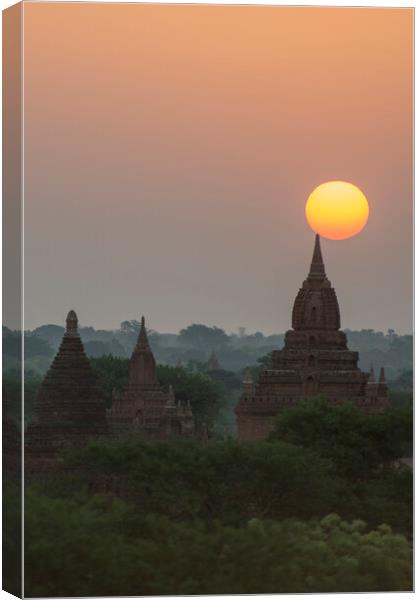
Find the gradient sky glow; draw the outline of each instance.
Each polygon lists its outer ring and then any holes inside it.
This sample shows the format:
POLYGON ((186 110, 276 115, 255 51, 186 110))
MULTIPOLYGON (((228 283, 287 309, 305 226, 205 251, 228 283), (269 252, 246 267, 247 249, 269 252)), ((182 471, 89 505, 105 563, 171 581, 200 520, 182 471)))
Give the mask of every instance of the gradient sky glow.
POLYGON ((292 302, 309 268, 314 236, 305 219, 305 203, 310 192, 321 182, 338 179, 352 182, 363 190, 370 203, 369 223, 359 235, 345 241, 321 241, 327 273, 339 297, 343 328, 393 329, 404 334, 412 331, 412 9, 322 8, 240 6, 25 3, 25 329, 48 323, 62 324, 69 309, 74 307, 82 324, 115 329, 121 321, 145 314, 150 328, 173 333, 194 321, 223 327, 230 331, 244 325, 249 331, 280 332, 290 327, 292 302))

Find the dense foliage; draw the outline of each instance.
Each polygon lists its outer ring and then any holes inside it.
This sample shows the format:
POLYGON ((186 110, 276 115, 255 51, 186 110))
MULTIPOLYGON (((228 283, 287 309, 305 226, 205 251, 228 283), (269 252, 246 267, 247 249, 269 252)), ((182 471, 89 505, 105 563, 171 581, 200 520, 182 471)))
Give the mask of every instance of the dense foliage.
MULTIPOLYGON (((22 394, 21 371, 15 368, 7 371, 3 373, 2 387, 4 396, 7 400, 9 417, 13 420, 19 429, 21 425, 22 415, 22 394)), ((35 372, 31 371, 25 371, 25 425, 30 421, 33 413, 33 407, 37 393, 42 381, 42 376, 35 372)))
POLYGON ((125 502, 117 500, 109 501, 94 497, 86 501, 79 499, 52 499, 29 492, 27 496, 26 539, 26 595, 31 596, 79 596, 192 594, 379 591, 411 589, 411 569, 410 548, 404 537, 394 534, 386 525, 368 533, 361 521, 347 523, 334 514, 321 519, 304 522, 295 519, 278 522, 253 519, 239 529, 216 522, 210 528, 199 522, 192 526, 170 520, 164 516, 150 515, 144 517, 125 502))
POLYGON ((33 596, 257 593, 410 590, 412 585, 411 533, 412 529, 412 471, 397 461, 407 451, 404 442, 409 420, 400 412, 392 411, 376 418, 346 406, 328 407, 321 398, 300 405, 279 418, 271 440, 256 442, 216 439, 203 443, 193 439, 149 440, 133 435, 67 452, 65 456, 66 472, 56 480, 34 483, 27 488, 25 500, 27 594, 33 596), (390 440, 390 429, 396 430, 396 440, 390 440), (48 563, 48 573, 41 568, 48 563), (357 428, 352 437, 350 427, 357 428))
POLYGON ((351 479, 367 479, 380 469, 390 465, 399 458, 412 455, 413 424, 411 411, 392 407, 381 414, 368 415, 349 402, 335 406, 321 397, 303 401, 280 414, 277 419, 271 438, 287 441, 313 449, 323 456, 332 460, 336 466, 337 472, 351 479))
POLYGON ((2 553, 2 589, 18 597, 22 597, 22 580, 21 576, 22 546, 22 488, 19 482, 10 480, 3 466, 2 497, 2 532, 3 536, 2 553))

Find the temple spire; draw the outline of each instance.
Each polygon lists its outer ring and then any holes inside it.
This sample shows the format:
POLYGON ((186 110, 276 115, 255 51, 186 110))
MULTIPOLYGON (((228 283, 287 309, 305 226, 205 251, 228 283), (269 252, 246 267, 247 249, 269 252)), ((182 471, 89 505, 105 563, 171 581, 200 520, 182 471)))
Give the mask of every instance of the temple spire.
POLYGON ((145 323, 145 319, 142 315, 140 329, 137 342, 130 360, 129 373, 129 384, 134 386, 151 385, 157 384, 156 365, 152 350, 149 344, 145 323))
POLYGON ((375 375, 373 365, 371 365, 370 371, 369 382, 371 383, 375 383, 375 375))
POLYGON ((320 276, 325 277, 325 269, 324 265, 321 251, 320 238, 319 234, 316 234, 313 255, 309 275, 309 277, 318 277, 320 276))
POLYGON ((149 349, 149 343, 146 329, 145 324, 145 318, 146 317, 142 316, 141 321, 141 325, 139 334, 138 338, 137 347, 143 349, 149 349))

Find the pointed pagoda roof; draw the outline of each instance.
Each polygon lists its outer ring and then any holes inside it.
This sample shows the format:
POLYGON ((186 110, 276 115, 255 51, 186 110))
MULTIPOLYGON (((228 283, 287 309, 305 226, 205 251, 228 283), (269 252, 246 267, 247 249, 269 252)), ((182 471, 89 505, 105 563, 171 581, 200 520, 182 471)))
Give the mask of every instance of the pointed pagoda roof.
POLYGON ((375 375, 373 365, 371 365, 369 377, 369 383, 375 383, 375 375))
POLYGON ((137 341, 136 348, 144 350, 149 350, 150 352, 150 347, 146 329, 145 324, 145 318, 143 315, 141 318, 141 324, 138 339, 137 341))
POLYGON ((338 303, 335 292, 329 280, 326 275, 321 249, 320 236, 316 233, 314 248, 309 273, 297 295, 294 305, 292 315, 292 327, 296 330, 309 330, 313 329, 336 330, 340 329, 340 313, 338 303))
POLYGON ((38 394, 35 405, 35 419, 38 424, 55 427, 78 427, 84 432, 97 428, 106 430, 106 410, 104 398, 95 374, 87 357, 78 330, 78 322, 76 313, 72 310, 67 315, 65 332, 59 349, 45 377, 38 394))
POLYGON ((150 346, 145 325, 145 317, 142 315, 140 329, 136 345, 131 356, 129 370, 129 386, 146 386, 146 387, 158 385, 156 369, 156 364, 153 353, 150 346))
POLYGON ((308 278, 309 279, 315 278, 319 279, 320 278, 324 279, 326 275, 325 270, 321 249, 320 238, 319 234, 316 234, 313 254, 309 273, 308 278))

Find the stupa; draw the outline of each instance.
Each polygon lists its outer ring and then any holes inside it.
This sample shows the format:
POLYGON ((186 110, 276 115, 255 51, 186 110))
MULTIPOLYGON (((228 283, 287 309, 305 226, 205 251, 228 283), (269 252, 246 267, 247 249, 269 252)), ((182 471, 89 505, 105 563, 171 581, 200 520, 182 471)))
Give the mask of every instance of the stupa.
POLYGON ((158 382, 155 358, 150 346, 146 330, 144 317, 142 317, 140 330, 137 342, 131 357, 129 367, 129 380, 126 389, 121 392, 114 392, 111 407, 108 411, 108 421, 114 435, 137 432, 149 436, 165 438, 175 435, 192 435, 194 431, 194 420, 190 405, 177 402, 172 387, 167 391, 163 390, 158 382))
POLYGON ((59 349, 44 379, 36 399, 33 418, 25 433, 25 474, 37 473, 54 469, 60 464, 59 452, 65 448, 80 447, 86 444, 90 439, 103 437, 108 435, 105 400, 83 346, 78 330, 78 320, 75 312, 71 310, 68 314, 66 322, 66 329, 59 349))
POLYGON ((210 355, 206 365, 207 372, 208 371, 220 370, 221 368, 219 361, 216 354, 214 350, 213 350, 210 355))
POLYGON ((326 275, 321 251, 320 238, 317 234, 309 273, 295 299, 292 315, 292 329, 286 332, 284 349, 273 352, 271 368, 261 371, 255 386, 247 373, 243 386, 243 390, 236 411, 239 439, 262 439, 268 435, 278 414, 302 399, 321 395, 334 404, 349 400, 368 412, 381 412, 388 404, 388 392, 383 368, 377 383, 372 374, 362 372, 358 367, 358 352, 348 350, 346 335, 340 328, 340 311, 335 291, 326 275))

